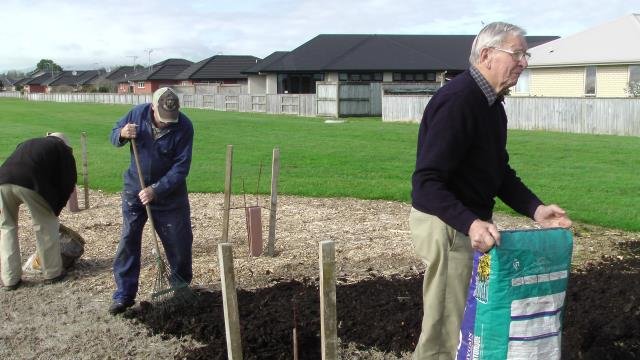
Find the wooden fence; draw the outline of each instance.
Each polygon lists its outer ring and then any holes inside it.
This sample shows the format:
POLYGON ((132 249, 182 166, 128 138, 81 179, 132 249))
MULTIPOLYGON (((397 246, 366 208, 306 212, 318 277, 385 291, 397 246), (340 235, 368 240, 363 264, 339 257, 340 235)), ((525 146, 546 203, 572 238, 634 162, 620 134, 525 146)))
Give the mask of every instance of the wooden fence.
POLYGON ((316 85, 318 116, 338 117, 359 116, 379 116, 382 114, 381 93, 381 83, 377 82, 369 83, 349 83, 317 82, 316 85))
MULTIPOLYGON (((383 122, 400 121, 419 122, 425 107, 431 96, 425 95, 405 95, 385 94, 377 96, 381 90, 367 84, 354 84, 318 83, 317 94, 269 94, 265 95, 179 94, 183 107, 245 112, 259 112, 273 114, 287 114, 312 117, 317 116, 376 116, 377 110, 381 113, 383 122), (382 100, 376 105, 378 96, 382 100)), ((640 98, 563 98, 541 97, 506 97, 505 107, 509 120, 509 128, 527 130, 547 130, 564 132, 640 136, 640 98)), ((21 95, 20 92, 0 92, 0 97, 21 97, 32 101, 87 102, 113 104, 138 104, 152 101, 150 95, 87 93, 58 93, 44 94, 34 93, 21 95)))
MULTIPOLYGON (((259 112, 274 114, 287 114, 312 117, 317 115, 315 94, 283 94, 251 95, 247 94, 235 95, 190 94, 179 93, 181 104, 184 108, 191 108, 212 109, 222 111, 259 112)), ((151 102, 151 94, 138 95, 134 94, 88 93, 31 93, 22 95, 18 92, 0 92, 0 97, 21 97, 31 101, 76 102, 85 102, 111 104, 129 104, 134 105, 151 102)))
MULTIPOLYGON (((576 133, 601 134, 640 136, 640 98, 562 98, 540 97, 508 97, 505 101, 505 108, 509 121, 509 129, 534 130, 545 130, 576 133)), ((401 121, 420 122, 425 107, 431 96, 414 95, 383 95, 382 102, 382 115, 383 121, 401 121)))
POLYGON ((4 97, 19 98, 22 96, 20 92, 16 91, 4 91, 0 92, 0 97, 4 97))

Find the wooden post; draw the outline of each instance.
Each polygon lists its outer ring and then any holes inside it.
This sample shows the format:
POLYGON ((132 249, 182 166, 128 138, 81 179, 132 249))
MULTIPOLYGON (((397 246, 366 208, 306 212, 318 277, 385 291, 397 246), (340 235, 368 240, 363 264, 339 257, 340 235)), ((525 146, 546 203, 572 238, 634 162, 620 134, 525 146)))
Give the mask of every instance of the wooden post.
POLYGON ((280 159, 279 148, 274 148, 272 158, 271 194, 270 215, 269 220, 269 231, 267 251, 268 256, 274 257, 275 238, 276 230, 276 221, 277 199, 277 194, 278 184, 280 165, 280 159))
POLYGON ((76 212, 80 211, 78 204, 77 195, 77 189, 74 185, 74 188, 67 202, 67 207, 70 212, 76 212))
POLYGON ((335 245, 333 241, 321 241, 319 247, 320 283, 321 341, 321 351, 323 360, 332 360, 337 359, 337 322, 336 299, 336 294, 335 249, 335 245))
POLYGON ((223 225, 222 243, 226 243, 229 242, 228 236, 229 226, 230 203, 232 183, 232 169, 233 149, 233 145, 227 145, 226 160, 225 182, 224 195, 223 225))
POLYGON ((86 132, 82 132, 81 135, 82 157, 83 161, 83 170, 84 192, 84 208, 89 210, 89 197, 88 174, 88 169, 87 146, 87 136, 86 132))
POLYGON ((233 265, 233 260, 232 245, 229 243, 219 243, 218 250, 224 313, 227 350, 228 360, 242 360, 242 350, 240 330, 238 304, 233 265))

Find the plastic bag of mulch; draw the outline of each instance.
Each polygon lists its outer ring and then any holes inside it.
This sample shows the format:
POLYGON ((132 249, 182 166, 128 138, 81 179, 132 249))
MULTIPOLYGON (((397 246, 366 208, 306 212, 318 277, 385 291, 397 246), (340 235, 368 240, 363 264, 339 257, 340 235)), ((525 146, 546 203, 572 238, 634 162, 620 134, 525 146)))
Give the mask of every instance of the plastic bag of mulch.
MULTIPOLYGON (((62 224, 60 224, 59 233, 60 233, 61 251, 63 266, 66 270, 67 269, 73 266, 79 258, 83 255, 84 251, 85 241, 78 233, 62 224)), ((24 272, 41 272, 41 263, 38 254, 34 252, 24 264, 22 268, 24 272)))
POLYGON ((529 359, 560 359, 561 349, 560 345, 566 288, 570 271, 573 241, 571 232, 565 229, 552 229, 501 231, 501 245, 492 249, 486 254, 475 252, 474 265, 461 331, 457 360, 529 359))

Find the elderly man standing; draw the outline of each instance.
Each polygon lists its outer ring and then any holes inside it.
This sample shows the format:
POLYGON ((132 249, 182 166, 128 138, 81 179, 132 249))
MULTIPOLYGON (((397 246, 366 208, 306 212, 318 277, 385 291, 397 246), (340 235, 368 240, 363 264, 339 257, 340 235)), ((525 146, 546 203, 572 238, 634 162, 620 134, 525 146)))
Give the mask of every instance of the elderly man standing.
POLYGON ((192 279, 192 248, 193 236, 191 227, 190 210, 186 181, 192 159, 193 127, 189 118, 179 111, 179 99, 172 89, 164 87, 153 92, 152 103, 138 105, 121 118, 112 130, 110 138, 113 145, 121 147, 135 138, 146 188, 141 189, 132 148, 130 165, 124 173, 124 188, 122 194, 122 205, 123 223, 121 239, 114 259, 113 270, 116 286, 109 312, 114 315, 123 312, 135 303, 135 298, 137 293, 141 262, 141 243, 143 228, 147 220, 146 204, 150 206, 154 224, 164 248, 171 270, 171 276, 189 284, 192 279))
POLYGON ((68 141, 63 133, 50 133, 46 137, 30 139, 18 145, 16 149, 5 161, 0 168, 0 256, 2 281, 4 285, 3 290, 10 291, 15 290, 20 286, 22 273, 20 248, 17 236, 19 206, 24 203, 30 211, 36 237, 36 248, 42 267, 45 284, 50 284, 63 280, 65 276, 61 255, 58 217, 75 188, 77 177, 75 159, 68 141))
POLYGON ((506 148, 507 134, 507 118, 502 102, 505 92, 517 82, 519 76, 528 64, 529 55, 524 30, 514 25, 497 22, 485 26, 473 41, 470 57, 470 68, 456 77, 437 92, 429 102, 424 112, 418 135, 416 167, 412 179, 412 207, 410 215, 410 227, 415 251, 427 265, 423 286, 424 313, 421 334, 414 353, 414 359, 455 359, 460 329, 473 263, 473 249, 486 252, 500 243, 500 233, 491 219, 496 196, 518 212, 533 219, 544 227, 570 227, 572 222, 558 205, 546 205, 524 185, 510 166, 506 148))

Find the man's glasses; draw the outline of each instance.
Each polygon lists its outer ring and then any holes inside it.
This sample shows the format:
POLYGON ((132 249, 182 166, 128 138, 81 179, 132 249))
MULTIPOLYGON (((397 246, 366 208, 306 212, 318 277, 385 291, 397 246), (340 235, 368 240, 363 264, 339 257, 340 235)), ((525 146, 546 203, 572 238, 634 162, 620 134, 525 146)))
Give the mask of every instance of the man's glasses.
POLYGON ((494 49, 510 54, 513 59, 514 60, 518 62, 522 60, 524 58, 527 62, 531 58, 531 54, 525 51, 514 51, 497 47, 491 47, 494 49))

